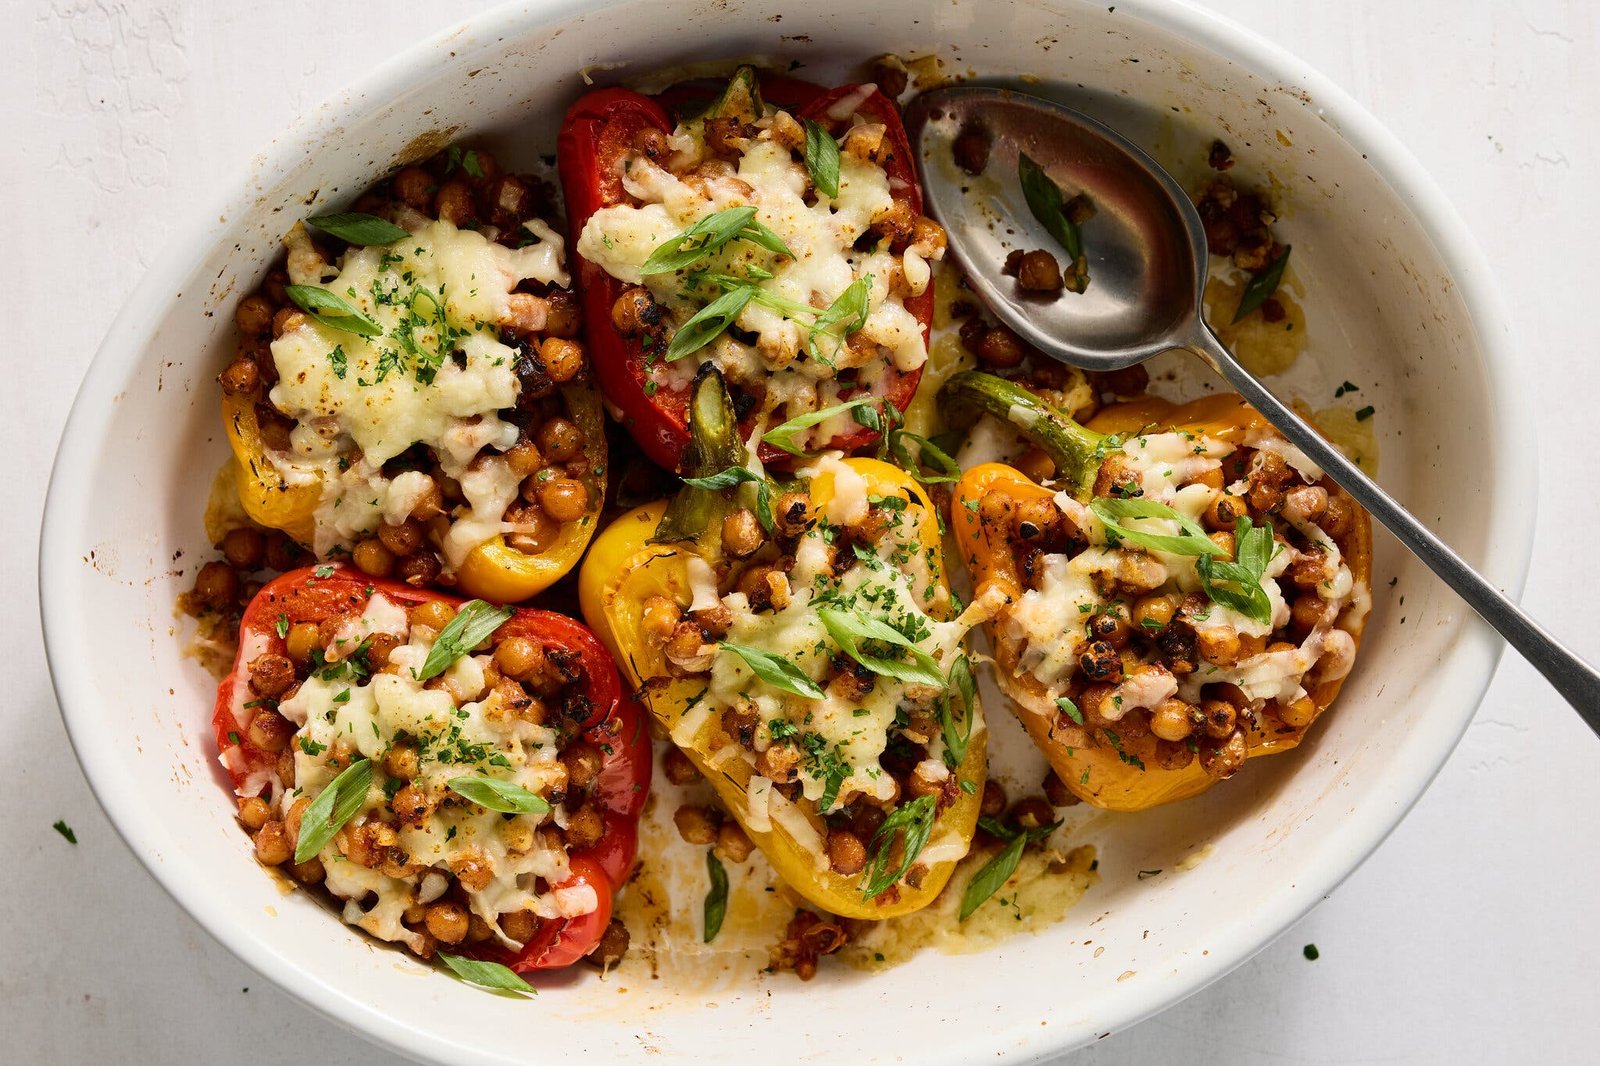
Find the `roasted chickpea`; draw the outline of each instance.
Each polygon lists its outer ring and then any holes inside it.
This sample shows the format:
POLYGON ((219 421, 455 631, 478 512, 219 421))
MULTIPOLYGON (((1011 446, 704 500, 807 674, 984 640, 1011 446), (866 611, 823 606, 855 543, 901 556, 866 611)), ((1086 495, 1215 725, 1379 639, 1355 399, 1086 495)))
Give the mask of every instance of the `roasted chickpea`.
POLYGON ((293 857, 294 847, 282 821, 272 820, 262 825, 253 838, 256 857, 263 865, 276 866, 289 861, 293 857))
POLYGON ((744 558, 755 552, 761 545, 764 539, 763 532, 754 513, 747 508, 740 507, 724 517, 722 528, 723 549, 734 558, 744 558))
POLYGON ((1026 354, 1026 350, 1017 335, 1006 327, 996 326, 984 333, 978 343, 975 353, 980 361, 993 368, 1002 369, 1014 368, 1022 363, 1026 354))
POLYGON ((1204 743, 1200 745, 1198 754, 1202 767, 1208 775, 1214 779, 1222 779, 1230 776, 1243 766, 1248 752, 1245 738, 1243 732, 1234 732, 1227 740, 1204 743))
POLYGON ((271 819, 271 807, 261 797, 249 797, 238 800, 238 818, 241 824, 248 830, 253 831, 258 830, 271 819))
POLYGON ((247 356, 241 355, 231 362, 218 376, 218 380, 224 392, 229 395, 238 395, 254 393, 261 386, 261 377, 258 363, 247 356))
POLYGON ((431 205, 435 184, 431 175, 420 167, 408 166, 398 171, 391 180, 391 190, 396 198, 412 209, 425 212, 431 205))
POLYGON ((241 300, 235 308, 235 323, 240 332, 251 337, 264 335, 270 329, 274 312, 271 303, 260 294, 253 294, 241 300))
POLYGON ((425 924, 429 934, 442 943, 457 944, 466 938, 470 922, 467 910, 459 904, 448 900, 443 900, 430 905, 426 912, 425 924))
POLYGON ((240 585, 237 573, 225 562, 211 561, 202 566, 195 577, 194 596, 207 608, 224 610, 235 605, 239 597, 240 585))
POLYGON ((701 776, 691 759, 679 748, 671 747, 663 757, 663 771, 668 781, 675 785, 684 786, 692 784, 699 780, 701 776))
POLYGON ((741 863, 749 858, 754 846, 746 833, 735 821, 725 821, 718 829, 714 847, 717 854, 730 862, 741 863))
POLYGON ((249 663, 249 686, 257 696, 268 699, 275 699, 283 695, 296 681, 293 664, 287 657, 270 652, 261 654, 249 663))
POLYGON ((545 658, 542 648, 529 639, 521 637, 508 637, 497 644, 492 661, 504 676, 520 681, 526 681, 544 668, 545 658))
POLYGON ((398 525, 382 525, 378 532, 378 540, 396 559, 411 555, 422 546, 423 538, 421 525, 411 519, 398 525))
POLYGON ((308 319, 304 313, 293 307, 283 307, 277 311, 273 318, 272 333, 275 339, 296 331, 306 325, 308 319))
POLYGON ((597 945, 585 958, 587 962, 608 969, 621 961, 627 953, 630 943, 630 936, 624 923, 618 918, 612 918, 597 945))
POLYGON ((583 432, 572 422, 564 418, 557 417, 545 422, 539 429, 537 435, 537 444, 547 460, 555 462, 566 462, 577 457, 581 452, 585 442, 583 432))
POLYGON ((1182 601, 1179 595, 1170 593, 1146 596, 1136 602, 1131 613, 1131 622, 1138 632, 1149 635, 1159 631, 1170 624, 1182 601))
POLYGON ((221 549, 229 565, 240 571, 251 572, 260 568, 265 559, 266 549, 266 539, 260 530, 250 527, 241 527, 229 531, 222 540, 221 549))
POLYGON ((810 500, 805 494, 797 492, 787 492, 778 497, 773 510, 773 517, 776 530, 781 536, 794 537, 803 532, 813 517, 810 500))
POLYGON ((1175 742, 1183 740, 1189 736, 1193 729, 1195 709, 1191 705, 1176 697, 1168 697, 1150 712, 1149 729, 1159 740, 1175 742))
POLYGON ((415 748, 407 744, 396 744, 383 755, 383 767, 390 776, 408 781, 416 777, 420 768, 419 758, 415 748))
POLYGON ((464 226, 474 218, 476 206, 471 187, 467 182, 459 179, 451 179, 440 185, 434 195, 434 213, 437 218, 458 227, 464 226))
POLYGON ((584 362, 584 352, 582 346, 576 341, 553 336, 549 336, 542 341, 540 347, 540 357, 551 380, 557 383, 565 383, 575 378, 582 371, 584 362))
POLYGON ((1013 515, 1013 528, 1018 539, 1030 542, 1049 541, 1062 529, 1062 515, 1051 498, 1031 497, 1017 503, 1013 515))
POLYGON ((1201 517, 1207 530, 1222 532, 1231 532, 1235 530, 1238 519, 1246 514, 1246 506, 1241 498, 1224 493, 1214 497, 1201 517))
POLYGON ((507 546, 523 554, 536 555, 543 552, 555 542, 559 533, 559 526, 539 505, 514 505, 506 511, 505 520, 518 527, 518 531, 504 536, 507 546))
POLYGON ((859 873, 866 864, 866 848, 861 838, 851 831, 842 829, 832 829, 828 832, 826 846, 830 864, 834 872, 847 876, 859 873))
POLYGON ((408 585, 420 588, 432 584, 439 576, 442 571, 442 564, 431 552, 421 551, 399 560, 395 576, 408 585))
POLYGON ((654 595, 645 600, 641 612, 641 625, 644 632, 653 639, 663 642, 669 640, 681 619, 681 611, 678 605, 664 596, 654 595))
POLYGON ((257 711, 251 721, 247 731, 248 739, 253 746, 268 752, 278 752, 284 750, 289 744, 295 730, 294 725, 274 710, 264 708, 257 711))
POLYGON ((1091 616, 1087 624, 1088 632, 1092 640, 1105 642, 1120 651, 1131 642, 1133 634, 1127 609, 1120 605, 1111 605, 1091 616))
POLYGON ((624 291, 614 304, 611 311, 612 323, 619 333, 627 338, 654 328, 661 323, 662 311, 647 289, 641 286, 635 286, 624 291))
POLYGON ((358 541, 352 553, 352 559, 358 569, 371 577, 387 578, 393 571, 395 563, 395 556, 383 543, 381 539, 376 537, 358 541))
POLYGON ((695 845, 709 845, 714 843, 717 837, 718 826, 706 808, 693 805, 683 805, 674 812, 673 819, 680 836, 685 842, 695 845))
POLYGON ((1233 734, 1237 720, 1238 710, 1232 703, 1216 699, 1204 699, 1200 706, 1200 715, 1206 736, 1223 741, 1233 734))
POLYGON ((415 626, 425 626, 436 631, 441 630, 452 621, 457 613, 455 607, 442 600, 429 600, 413 608, 410 617, 410 625, 415 626))
POLYGON ((1196 647, 1199 654, 1205 661, 1220 667, 1231 667, 1239 661, 1242 655, 1242 644, 1238 633, 1225 625, 1196 630, 1196 647))
POLYGON ((1112 644, 1103 640, 1094 640, 1079 654, 1079 669, 1086 679, 1096 682, 1117 683, 1123 679, 1123 665, 1120 654, 1112 644))
POLYGON ((539 503, 551 518, 560 523, 574 522, 583 517, 589 507, 589 492, 582 482, 567 478, 553 478, 543 482, 538 489, 539 503))
POLYGON ((576 790, 587 789, 594 781, 598 775, 602 766, 602 754, 599 749, 586 741, 579 740, 572 743, 560 756, 560 761, 567 767, 569 787, 576 790))
POLYGON ((1065 286, 1059 265, 1054 257, 1049 251, 1041 249, 1025 252, 1020 258, 1015 271, 1019 287, 1024 291, 1057 293, 1065 286))

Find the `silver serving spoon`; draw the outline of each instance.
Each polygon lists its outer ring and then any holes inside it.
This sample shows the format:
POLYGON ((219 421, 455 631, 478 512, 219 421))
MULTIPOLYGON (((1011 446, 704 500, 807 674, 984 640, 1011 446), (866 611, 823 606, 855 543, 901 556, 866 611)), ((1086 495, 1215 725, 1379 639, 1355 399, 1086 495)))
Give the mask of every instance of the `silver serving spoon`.
POLYGON ((1199 215, 1182 187, 1146 153, 1103 124, 1064 106, 1006 89, 962 85, 923 92, 908 105, 905 117, 932 212, 946 228, 950 247, 984 304, 1028 345, 1064 363, 1087 370, 1111 371, 1181 348, 1200 356, 1235 390, 1440 577, 1550 681, 1596 733, 1600 735, 1600 673, 1559 644, 1234 359, 1203 319, 1203 298, 1209 251, 1199 215), (1052 301, 1024 300, 1001 269, 1009 248, 1060 248, 1026 210, 1020 188, 982 197, 973 190, 979 182, 1016 182, 1019 152, 1025 152, 1070 194, 1082 192, 1093 202, 1091 282, 1084 294, 1064 293, 1052 301), (985 178, 975 179, 954 166, 955 138, 969 128, 982 129, 990 143, 985 178))

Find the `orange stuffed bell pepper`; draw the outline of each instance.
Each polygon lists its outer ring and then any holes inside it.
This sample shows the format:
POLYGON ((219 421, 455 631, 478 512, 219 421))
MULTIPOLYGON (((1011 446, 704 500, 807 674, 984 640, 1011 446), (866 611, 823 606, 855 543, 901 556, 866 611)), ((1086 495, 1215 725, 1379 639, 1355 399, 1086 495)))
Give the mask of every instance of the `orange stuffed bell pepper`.
POLYGON ((977 409, 1009 422, 1054 460, 1059 479, 1042 486, 1006 464, 984 463, 963 474, 952 509, 953 530, 979 602, 991 608, 996 680, 1068 789, 1092 804, 1114 810, 1140 810, 1193 796, 1242 768, 1247 758, 1290 750, 1334 697, 1352 666, 1370 604, 1371 537, 1368 517, 1251 409, 1233 396, 1213 396, 1180 407, 1154 399, 1107 408, 1087 428, 1072 421, 1012 381, 967 371, 945 385, 952 409, 977 409))
POLYGON ((605 443, 601 401, 590 383, 587 355, 576 339, 580 313, 564 263, 562 239, 535 215, 531 182, 502 172, 487 153, 452 149, 421 165, 403 168, 358 200, 352 212, 308 218, 289 229, 283 265, 235 308, 242 346, 221 376, 224 427, 235 458, 234 478, 241 505, 255 523, 282 530, 322 558, 345 555, 369 576, 398 578, 414 586, 445 584, 497 602, 520 602, 549 586, 574 567, 597 527, 605 486, 605 443))
POLYGON ((584 615, 615 656, 657 723, 707 777, 724 805, 789 885, 815 905, 838 916, 879 919, 907 913, 931 903, 971 844, 986 773, 986 734, 962 642, 968 625, 957 619, 943 570, 938 516, 923 489, 903 471, 880 461, 824 455, 800 466, 791 488, 775 489, 737 438, 737 422, 719 374, 707 368, 693 386, 690 480, 677 498, 623 515, 598 537, 579 576, 584 615))

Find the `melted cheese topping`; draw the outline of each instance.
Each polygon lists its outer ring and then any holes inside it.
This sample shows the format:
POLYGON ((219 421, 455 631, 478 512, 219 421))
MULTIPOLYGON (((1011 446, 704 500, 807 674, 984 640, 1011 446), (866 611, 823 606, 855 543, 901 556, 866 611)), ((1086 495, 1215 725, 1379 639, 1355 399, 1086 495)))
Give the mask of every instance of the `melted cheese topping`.
MULTIPOLYGON (((1104 525, 1089 509, 1063 491, 1054 499, 1058 508, 1092 543, 1073 557, 1055 553, 1041 557, 1037 587, 1024 592, 1005 614, 1002 632, 1019 646, 1018 672, 1031 675, 1049 690, 1049 700, 1024 703, 1036 713, 1054 713, 1054 702, 1077 669, 1079 654, 1090 641, 1083 623, 1107 603, 1099 589, 1135 570, 1152 594, 1202 592, 1197 556, 1111 546, 1104 525)), ((1203 685, 1226 682, 1238 685, 1251 701, 1292 701, 1305 694, 1308 676, 1317 671, 1319 681, 1353 660, 1354 641, 1341 626, 1359 627, 1365 613, 1364 585, 1356 581, 1334 540, 1310 520, 1285 517, 1309 543, 1322 547, 1326 578, 1317 586, 1318 595, 1334 604, 1333 622, 1318 626, 1297 647, 1249 656, 1226 668, 1203 660, 1196 671, 1175 682, 1161 672, 1134 674, 1118 689, 1113 719, 1134 709, 1151 708, 1172 694, 1197 703, 1203 685)), ((1143 498, 1158 501, 1196 522, 1223 491, 1192 480, 1218 468, 1235 447, 1223 440, 1186 433, 1163 433, 1132 438, 1122 447, 1125 465, 1137 475, 1143 498)), ((1229 632, 1263 639, 1288 624, 1290 609, 1278 579, 1303 554, 1280 539, 1260 582, 1272 609, 1270 621, 1265 623, 1212 601, 1206 615, 1189 620, 1198 634, 1229 632)), ((1247 446, 1277 453, 1313 485, 1323 473, 1280 438, 1262 432, 1251 437, 1247 446)), ((1152 534, 1179 535, 1183 531, 1177 521, 1159 518, 1124 518, 1123 525, 1152 534)))
POLYGON ((288 452, 272 453, 272 462, 293 485, 320 479, 324 491, 316 515, 314 549, 320 557, 335 548, 348 548, 383 522, 408 515, 426 489, 415 472, 386 477, 382 466, 419 443, 435 452, 445 473, 461 482, 468 508, 443 545, 448 564, 457 567, 473 548, 501 532, 501 515, 517 493, 518 479, 498 454, 517 444, 519 428, 497 414, 516 405, 519 387, 513 368, 516 352, 500 340, 498 325, 508 316, 510 294, 523 279, 566 286, 562 239, 536 219, 523 224, 540 239, 526 248, 511 249, 441 220, 407 219, 415 227, 409 238, 384 247, 350 247, 336 266, 322 262, 299 223, 286 238, 290 281, 326 289, 366 315, 382 332, 370 337, 337 329, 307 314, 304 324, 274 340, 270 348, 280 378, 269 394, 273 405, 296 421, 288 452))
MULTIPOLYGON (((700 705, 708 715, 746 699, 755 705, 759 722, 757 748, 765 749, 774 733, 802 737, 801 785, 803 797, 819 803, 829 789, 830 775, 837 797, 827 809, 842 805, 857 793, 883 800, 893 796, 894 781, 878 764, 900 712, 912 706, 927 707, 928 699, 904 681, 880 674, 865 697, 849 698, 823 682, 832 674, 832 660, 845 654, 823 624, 817 609, 825 606, 875 617, 897 628, 948 671, 970 626, 965 621, 938 621, 929 611, 941 612, 949 599, 938 578, 939 559, 918 541, 920 522, 937 520, 914 504, 891 514, 890 528, 871 547, 856 545, 853 562, 836 575, 828 548, 836 533, 831 503, 815 526, 800 539, 790 577, 790 600, 782 609, 756 613, 738 592, 722 597, 733 616, 727 640, 785 659, 825 689, 822 700, 806 699, 760 680, 743 657, 720 646, 713 660, 710 685, 700 705)), ((868 504, 864 483, 833 454, 800 474, 811 477, 822 469, 834 474, 836 487, 849 484, 845 475, 860 483, 860 520, 868 504)), ((779 799, 767 781, 762 790, 772 819, 781 821, 779 799)), ((942 738, 930 738, 929 755, 936 762, 943 752, 942 738)), ((848 491, 834 497, 832 503, 853 498, 848 491)), ((752 753, 730 746, 752 760, 752 753)), ((853 501, 840 509, 854 511, 853 501)))
MULTIPOLYGON (((896 275, 905 282, 896 291, 922 294, 931 279, 928 260, 940 258, 942 250, 913 245, 897 256, 883 243, 868 252, 854 249, 856 242, 894 201, 890 178, 881 166, 846 152, 841 157, 838 197, 829 197, 812 189, 804 162, 773 137, 774 120, 764 118, 730 174, 687 173, 706 158, 698 123, 680 128, 670 142, 678 150, 668 169, 639 154, 623 160, 622 182, 634 203, 603 208, 588 219, 576 246, 578 253, 623 283, 644 284, 681 324, 720 293, 693 282, 692 270, 747 277, 752 267, 772 275, 756 283, 763 294, 806 307, 827 308, 856 280, 870 276, 869 314, 850 344, 818 334, 816 356, 809 349, 810 326, 756 299, 745 306, 733 325, 756 339, 749 344, 726 331, 691 357, 653 365, 648 372, 658 387, 686 388, 700 363, 709 359, 732 382, 753 385, 774 423, 836 403, 846 388, 884 394, 890 367, 905 372, 922 367, 928 355, 921 325, 889 283, 896 275), (642 275, 643 264, 656 248, 717 211, 753 205, 757 220, 778 235, 795 256, 791 259, 738 239, 681 271, 642 275), (835 375, 848 367, 856 371, 854 382, 841 385, 835 375)), ((798 442, 824 442, 854 427, 847 412, 811 428, 798 442)))
MULTIPOLYGON (((513 716, 485 686, 486 655, 463 657, 450 667, 435 688, 414 680, 432 645, 434 632, 419 626, 393 651, 385 671, 366 677, 338 664, 313 673, 277 710, 300 728, 293 739, 297 788, 279 800, 285 812, 301 796, 316 798, 341 770, 330 762, 337 747, 374 761, 375 770, 366 803, 349 826, 382 819, 388 799, 381 761, 397 740, 409 738, 418 750, 418 773, 410 782, 438 806, 418 825, 402 825, 397 840, 408 859, 404 877, 365 867, 347 859, 334 839, 319 852, 330 893, 347 900, 344 919, 382 939, 420 946, 420 939, 400 923, 405 908, 443 894, 447 872, 468 859, 483 863, 493 875, 482 889, 466 888, 472 911, 493 927, 507 947, 520 947, 499 932, 499 915, 528 909, 544 919, 592 912, 599 902, 587 885, 537 891, 539 881, 554 885, 568 879, 569 869, 565 848, 548 846, 536 830, 546 816, 564 827, 568 811, 557 803, 549 815, 508 815, 452 801, 447 781, 462 776, 493 777, 545 796, 565 786, 567 772, 559 761, 556 731, 513 716)), ((358 619, 342 627, 327 651, 331 657, 376 633, 407 637, 406 611, 376 593, 358 619)))

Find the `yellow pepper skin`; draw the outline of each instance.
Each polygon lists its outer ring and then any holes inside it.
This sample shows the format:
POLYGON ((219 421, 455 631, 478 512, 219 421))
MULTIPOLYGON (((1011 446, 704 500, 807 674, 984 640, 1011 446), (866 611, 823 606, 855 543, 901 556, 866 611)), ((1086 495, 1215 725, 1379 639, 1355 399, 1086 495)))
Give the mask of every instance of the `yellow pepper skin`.
MULTIPOLYGON (((585 619, 611 651, 659 726, 670 734, 691 709, 705 686, 704 679, 671 677, 661 643, 645 638, 642 607, 651 596, 662 596, 685 607, 693 600, 687 562, 699 549, 693 544, 649 544, 666 506, 658 502, 631 512, 614 521, 596 540, 579 574, 579 597, 585 619)), ((897 890, 863 901, 860 877, 834 874, 823 851, 798 839, 775 820, 767 832, 751 829, 746 792, 753 770, 743 757, 711 764, 717 751, 739 742, 723 730, 719 715, 712 714, 680 746, 715 789, 722 802, 789 885, 816 906, 835 915, 861 919, 884 919, 918 910, 932 901, 949 879, 958 857, 933 863, 917 888, 901 882, 897 890)), ((938 818, 930 838, 930 847, 955 836, 968 846, 975 831, 987 767, 985 725, 975 703, 971 738, 964 760, 953 773, 972 784, 938 818)), ((928 510, 919 532, 924 545, 938 551, 940 539, 931 503, 920 485, 897 467, 872 459, 850 459, 845 462, 866 480, 870 494, 905 494, 928 510)), ((824 472, 809 482, 810 501, 820 510, 832 496, 832 478, 824 472)), ((806 811, 819 839, 825 840, 826 827, 820 818, 806 811)))
POLYGON ((314 514, 321 495, 321 475, 304 485, 290 485, 268 459, 262 438, 253 394, 225 394, 222 403, 224 428, 236 460, 236 483, 240 502, 248 516, 259 525, 282 530, 303 545, 310 546, 314 534, 314 514))
MULTIPOLYGON (((1065 785, 1084 801, 1108 810, 1137 811, 1193 797, 1216 783, 1195 759, 1181 769, 1165 769, 1155 760, 1156 739, 1152 734, 1122 740, 1121 752, 1092 731, 1057 714, 1046 687, 1018 665, 1020 643, 1004 638, 998 627, 995 633, 995 675, 1002 689, 1019 705, 1018 717, 1065 785)), ((1059 489, 1045 488, 1009 466, 991 462, 969 469, 959 482, 952 511, 953 532, 980 599, 986 594, 1001 604, 1021 597, 1024 588, 1009 538, 1009 523, 992 520, 1007 504, 1055 496, 1059 489)), ((1185 430, 1240 444, 1251 429, 1268 427, 1262 417, 1236 397, 1217 394, 1180 407, 1155 398, 1107 407, 1087 427, 1102 434, 1129 434, 1158 427, 1185 430)), ((1292 728, 1266 716, 1246 738, 1248 757, 1276 754, 1298 746, 1311 722, 1292 728)), ((1352 529, 1339 546, 1356 579, 1370 583, 1372 553, 1370 519, 1359 509, 1352 529)), ((1328 707, 1343 683, 1337 680, 1316 686, 1310 693, 1318 715, 1328 707)))
POLYGON ((565 576, 579 561, 595 533, 605 493, 606 444, 604 420, 599 393, 590 387, 567 387, 563 392, 570 419, 583 431, 594 477, 588 508, 579 520, 562 524, 557 539, 537 555, 513 550, 498 536, 472 550, 457 573, 458 586, 465 594, 498 603, 516 603, 534 596, 565 576))
MULTIPOLYGON (((562 390, 569 419, 583 430, 593 471, 589 509, 579 520, 562 524, 556 540, 536 555, 512 550, 499 535, 472 550, 456 573, 457 588, 466 595, 500 603, 515 603, 528 599, 561 579, 576 565, 596 530, 604 496, 606 452, 603 411, 598 393, 590 387, 569 385, 562 390)), ((289 485, 266 457, 252 395, 223 395, 223 418, 229 442, 237 461, 236 480, 240 501, 250 518, 261 525, 282 530, 308 549, 313 545, 316 509, 321 497, 321 475, 303 485, 289 485)))

